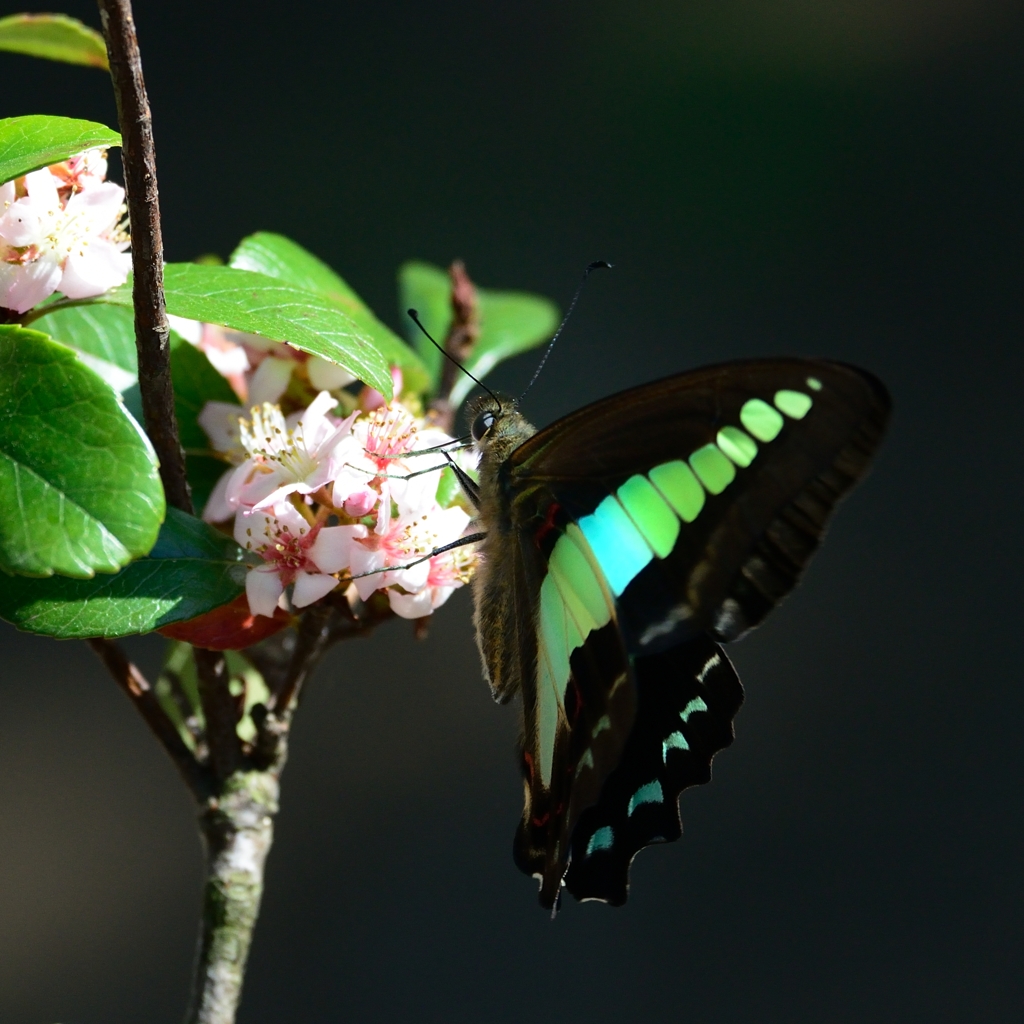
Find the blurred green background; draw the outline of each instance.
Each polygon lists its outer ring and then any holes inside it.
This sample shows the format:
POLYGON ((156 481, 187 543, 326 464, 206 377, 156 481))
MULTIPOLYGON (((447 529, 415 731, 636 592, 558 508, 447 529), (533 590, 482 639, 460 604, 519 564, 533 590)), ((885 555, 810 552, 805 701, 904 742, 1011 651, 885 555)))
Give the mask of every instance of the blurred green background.
MULTIPOLYGON (((714 783, 683 795, 684 840, 639 856, 626 909, 571 904, 552 924, 510 859, 521 794, 513 753, 517 712, 492 705, 480 676, 464 592, 442 610, 423 645, 402 622, 335 653, 317 674, 298 719, 241 1023, 685 1020, 695 1022, 1014 1022, 1024 1019, 1022 892, 1020 541, 1024 115, 1024 22, 1019 5, 997 0, 751 0, 335 4, 139 3, 136 12, 154 115, 168 259, 227 252, 253 229, 283 231, 329 261, 396 327, 395 268, 405 259, 464 260, 478 284, 538 290, 565 305, 587 261, 609 258, 617 269, 595 278, 526 406, 539 425, 614 390, 709 361, 772 353, 816 353, 864 364, 890 384, 897 414, 875 472, 842 510, 804 585, 758 633, 731 650, 748 690, 734 746, 716 761, 714 783)), ((37 640, 0 626, 0 1020, 7 1024, 177 1023, 185 1006, 202 864, 188 799, 163 754, 83 645, 37 640)), ((115 123, 109 84, 101 73, 3 54, 2 116, 50 112, 115 123)), ((516 393, 534 369, 531 357, 500 368, 491 382, 516 393)), ((130 648, 151 669, 161 644, 142 639, 130 648)), ((83 1, 62 8, 98 26, 95 7, 83 1)))

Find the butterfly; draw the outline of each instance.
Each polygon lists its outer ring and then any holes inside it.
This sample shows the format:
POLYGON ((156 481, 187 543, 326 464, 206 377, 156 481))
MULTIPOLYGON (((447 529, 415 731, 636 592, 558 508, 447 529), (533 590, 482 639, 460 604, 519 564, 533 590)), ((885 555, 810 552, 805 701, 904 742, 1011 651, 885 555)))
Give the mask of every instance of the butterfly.
POLYGON ((884 433, 891 403, 884 385, 867 371, 833 361, 789 358, 725 363, 669 377, 598 401, 538 432, 522 417, 514 401, 489 393, 469 405, 472 440, 479 454, 479 484, 458 473, 478 512, 481 561, 473 582, 477 638, 485 673, 497 702, 521 697, 522 727, 519 754, 526 797, 514 844, 514 858, 520 869, 538 880, 541 905, 557 911, 563 887, 576 898, 620 905, 627 900, 630 862, 644 846, 680 838, 679 793, 710 780, 712 757, 733 740, 733 720, 744 698, 739 678, 722 647, 758 625, 794 586, 821 541, 832 510, 864 473, 884 433))

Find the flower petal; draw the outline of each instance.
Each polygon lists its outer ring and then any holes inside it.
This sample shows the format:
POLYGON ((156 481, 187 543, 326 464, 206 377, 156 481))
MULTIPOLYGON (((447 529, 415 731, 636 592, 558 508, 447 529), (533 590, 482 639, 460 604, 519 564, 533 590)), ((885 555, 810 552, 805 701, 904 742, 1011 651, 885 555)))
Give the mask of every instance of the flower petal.
POLYGON ((262 361, 249 382, 249 402, 255 406, 264 402, 276 402, 286 390, 290 381, 292 371, 296 364, 294 360, 285 360, 269 356, 262 361))
POLYGON ((338 582, 333 576, 300 572, 296 578, 292 595, 292 603, 297 608, 305 607, 329 593, 337 586, 338 582))
POLYGON ((26 312, 41 302, 56 290, 61 276, 60 265, 51 259, 41 258, 31 263, 20 265, 0 263, 0 305, 20 313, 26 312))
POLYGON ((269 564, 250 569, 246 577, 246 594, 251 614, 272 617, 284 590, 283 584, 275 568, 269 564))
POLYGON ((207 435, 212 445, 217 451, 227 454, 239 454, 244 456, 244 450, 241 444, 239 419, 245 415, 245 410, 240 406, 225 402, 207 401, 196 420, 207 435))
POLYGON ((205 522, 214 523, 226 521, 235 513, 235 508, 230 505, 227 500, 228 487, 234 474, 234 468, 229 468, 220 477, 203 508, 202 517, 205 522))
POLYGON ((337 390, 353 382, 356 378, 345 368, 318 356, 314 355, 307 362, 306 367, 311 385, 318 390, 337 390))
POLYGON ((432 613, 433 607, 430 590, 424 590, 416 594, 408 594, 389 589, 387 593, 390 605, 393 611, 399 616, 406 619, 415 619, 425 617, 432 613))
POLYGON ((350 526, 323 527, 318 533, 313 543, 308 550, 308 557, 319 569, 326 573, 338 572, 349 565, 352 545, 352 535, 350 526))
POLYGON ((131 268, 131 255, 119 250, 115 244, 103 238, 94 237, 82 241, 67 258, 59 285, 60 289, 68 298, 77 299, 96 296, 124 283, 131 268))
POLYGON ((25 197, 11 204, 0 220, 0 236, 7 244, 17 247, 40 244, 45 233, 43 225, 45 211, 25 197))

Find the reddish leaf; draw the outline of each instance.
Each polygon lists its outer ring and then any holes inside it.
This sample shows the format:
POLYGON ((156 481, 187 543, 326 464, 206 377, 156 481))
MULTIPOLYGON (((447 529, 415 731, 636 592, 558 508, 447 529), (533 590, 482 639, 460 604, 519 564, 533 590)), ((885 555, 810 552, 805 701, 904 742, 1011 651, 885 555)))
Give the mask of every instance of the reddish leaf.
POLYGON ((190 620, 170 624, 157 631, 169 638, 187 642, 199 647, 217 650, 239 650, 250 646, 291 625, 292 617, 279 607, 272 618, 260 615, 255 616, 250 612, 246 596, 242 594, 231 602, 190 620))

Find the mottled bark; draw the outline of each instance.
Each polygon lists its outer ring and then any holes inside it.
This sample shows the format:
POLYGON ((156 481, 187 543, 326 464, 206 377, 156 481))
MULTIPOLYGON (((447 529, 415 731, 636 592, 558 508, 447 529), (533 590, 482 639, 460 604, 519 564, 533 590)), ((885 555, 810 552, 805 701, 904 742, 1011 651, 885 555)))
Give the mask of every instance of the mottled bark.
POLYGON ((192 1000, 186 1024, 233 1024, 241 994, 247 960, 263 891, 265 861, 273 841, 273 820, 278 808, 278 780, 272 773, 264 771, 238 771, 226 780, 219 795, 199 817, 207 854, 207 871, 203 897, 203 911, 192 1000))

